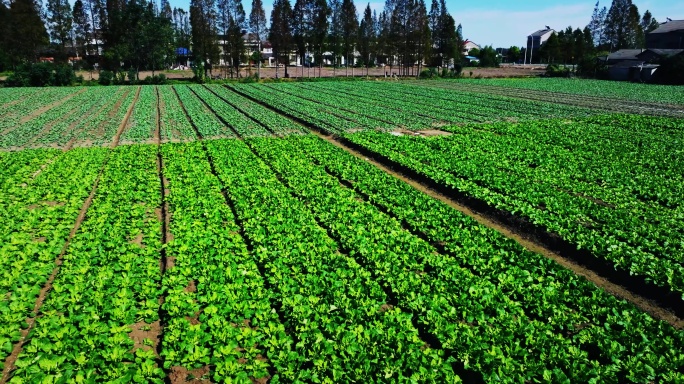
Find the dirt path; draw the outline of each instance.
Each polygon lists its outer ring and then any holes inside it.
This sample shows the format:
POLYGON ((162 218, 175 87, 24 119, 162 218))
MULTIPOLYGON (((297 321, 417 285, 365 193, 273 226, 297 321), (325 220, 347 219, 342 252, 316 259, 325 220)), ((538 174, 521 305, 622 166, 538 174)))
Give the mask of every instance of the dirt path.
POLYGON ((120 138, 124 131, 132 114, 134 108, 138 100, 141 90, 140 85, 137 89, 136 94, 123 119, 115 135, 110 147, 112 149, 118 145, 120 141, 120 138))
POLYGON ((387 173, 407 183, 416 189, 444 203, 475 220, 479 223, 500 233, 505 236, 514 240, 526 249, 544 256, 591 282, 598 287, 611 294, 627 301, 656 318, 666 322, 678 329, 684 329, 684 308, 676 306, 676 297, 666 294, 654 286, 645 287, 643 282, 624 276, 619 276, 615 270, 602 265, 596 266, 588 262, 579 262, 584 258, 597 258, 591 254, 579 252, 574 246, 566 244, 551 244, 558 241, 559 237, 544 231, 532 229, 529 223, 520 223, 518 219, 503 211, 496 211, 488 206, 483 209, 484 203, 475 199, 439 190, 441 186, 433 185, 426 180, 408 172, 397 170, 397 165, 369 151, 364 151, 343 138, 331 135, 305 122, 251 97, 238 92, 243 96, 292 119, 308 128, 314 134, 326 141, 377 167, 387 173))

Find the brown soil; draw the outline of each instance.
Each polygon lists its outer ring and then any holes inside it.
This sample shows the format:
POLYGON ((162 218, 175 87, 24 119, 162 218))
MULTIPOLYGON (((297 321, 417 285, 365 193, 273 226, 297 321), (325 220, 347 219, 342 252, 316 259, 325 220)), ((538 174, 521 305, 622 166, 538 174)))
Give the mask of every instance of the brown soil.
POLYGON ((190 280, 188 283, 187 287, 185 288, 185 292, 192 293, 197 292, 197 289, 195 280, 190 280))
MULTIPOLYGON (((123 119, 114 137, 110 146, 112 149, 118 145, 120 141, 120 138, 123 132, 127 125, 135 105, 140 95, 141 87, 137 87, 137 89, 135 97, 128 109, 126 114, 123 119)), ((118 111, 118 108, 114 109, 118 111)), ((123 103, 123 98, 122 101, 123 103)))
POLYGON ((202 383, 211 383, 211 380, 209 379, 210 367, 206 366, 200 368, 189 370, 183 367, 175 366, 171 368, 168 378, 171 384, 179 384, 202 383))
POLYGON ((140 348, 146 351, 150 350, 155 351, 156 355, 157 347, 161 340, 161 334, 162 330, 159 319, 155 322, 148 324, 144 321, 133 324, 131 332, 127 335, 134 341, 134 346, 132 352, 140 348), (146 339, 150 340, 152 345, 145 345, 143 341, 146 339))
POLYGON ((518 231, 514 226, 483 215, 461 204, 457 201, 443 194, 433 190, 418 181, 408 177, 391 169, 383 164, 367 157, 330 136, 311 130, 314 134, 332 144, 373 165, 396 178, 401 180, 416 189, 442 202, 464 214, 474 219, 479 223, 498 232, 507 237, 514 240, 528 250, 543 255, 591 282, 598 287, 613 295, 629 302, 656 318, 666 322, 678 329, 684 329, 684 319, 680 318, 671 311, 658 305, 650 300, 623 286, 614 283, 605 277, 592 270, 573 261, 548 248, 535 238, 526 233, 518 231))
POLYGON ((433 130, 435 129, 431 130, 425 130, 417 131, 418 134, 422 136, 428 136, 426 137, 435 136, 448 136, 452 135, 452 133, 439 130, 433 130))
POLYGON ((141 248, 145 248, 145 246, 143 243, 143 239, 144 237, 142 233, 139 233, 134 239, 129 242, 132 244, 134 244, 141 248))
POLYGON ((60 206, 64 206, 64 203, 60 202, 52 201, 41 201, 41 202, 37 204, 33 204, 28 206, 27 209, 32 210, 40 207, 42 203, 43 204, 46 205, 50 207, 60 206))
POLYGON ((168 256, 166 260, 166 268, 167 270, 171 268, 175 267, 175 263, 176 259, 174 256, 168 256))

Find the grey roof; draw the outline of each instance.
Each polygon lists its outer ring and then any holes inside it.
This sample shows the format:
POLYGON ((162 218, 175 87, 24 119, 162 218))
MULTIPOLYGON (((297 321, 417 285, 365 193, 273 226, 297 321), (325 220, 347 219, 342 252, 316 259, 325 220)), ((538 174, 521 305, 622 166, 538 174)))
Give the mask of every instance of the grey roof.
POLYGON ((637 56, 644 51, 641 49, 621 49, 608 55, 607 60, 638 60, 637 56))
POLYGON ((680 30, 684 30, 684 20, 672 20, 661 24, 658 28, 651 32, 649 33, 667 33, 676 31, 680 30))
POLYGON ((644 53, 649 51, 654 53, 659 56, 667 56, 667 57, 676 55, 681 53, 684 52, 684 49, 659 49, 652 48, 644 50, 644 53))
POLYGON ((534 37, 542 36, 550 32, 554 32, 554 30, 552 29, 542 29, 544 30, 539 30, 529 35, 529 36, 534 37))

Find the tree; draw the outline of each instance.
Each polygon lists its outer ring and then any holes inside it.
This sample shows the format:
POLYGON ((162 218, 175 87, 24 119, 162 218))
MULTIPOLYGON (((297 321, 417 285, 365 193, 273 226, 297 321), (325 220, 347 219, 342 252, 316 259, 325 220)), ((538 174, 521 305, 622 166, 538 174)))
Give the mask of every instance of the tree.
POLYGON ((262 0, 253 0, 249 18, 249 26, 252 33, 258 41, 257 48, 258 46, 257 71, 257 77, 260 77, 261 57, 261 43, 265 35, 268 34, 266 23, 267 22, 262 0))
POLYGON ((516 63, 522 56, 522 52, 520 48, 516 46, 512 46, 508 49, 506 57, 508 61, 512 63, 516 63))
POLYGON ((11 24, 12 20, 10 16, 10 11, 8 7, 0 0, 0 71, 4 71, 8 70, 11 66, 11 58, 8 53, 10 49, 9 44, 9 39, 11 32, 11 24))
POLYGON ((644 33, 648 33, 651 32, 659 27, 659 25, 658 21, 654 18, 649 10, 647 10, 642 17, 640 24, 641 27, 644 33))
POLYGON ((430 60, 432 49, 431 40, 430 22, 424 0, 417 0, 412 17, 413 23, 413 35, 416 47, 416 56, 418 60, 418 68, 416 76, 420 75, 421 70, 423 63, 430 60))
POLYGON ((498 67, 500 63, 500 60, 496 51, 492 46, 486 46, 481 49, 479 53, 479 57, 480 61, 479 66, 484 67, 498 67))
MULTIPOLYGON (((103 0, 84 0, 84 11, 88 14, 92 33, 89 43, 93 42, 93 51, 98 57, 100 53, 100 38, 102 34, 103 27, 106 11, 103 0)), ((87 51, 87 55, 91 55, 91 51, 87 51)), ((92 60, 90 64, 94 64, 92 60)))
MULTIPOLYGON (((296 0, 293 10, 292 23, 292 30, 295 47, 301 63, 304 64, 306 58, 305 56, 310 45, 311 33, 311 8, 309 0, 296 0)), ((302 68, 302 77, 303 75, 303 66, 302 68)))
POLYGON ((244 9, 240 0, 217 0, 217 28, 221 31, 222 35, 224 63, 231 68, 230 73, 232 79, 234 72, 238 71, 242 56, 244 55, 245 44, 242 38, 242 31, 246 26, 245 14, 244 9))
POLYGON ((81 56, 85 58, 88 55, 91 38, 91 26, 82 0, 77 0, 74 2, 73 11, 74 37, 76 42, 76 46, 80 48, 81 56))
POLYGON ((622 49, 635 48, 639 45, 640 26, 639 23, 641 18, 638 11, 637 7, 633 5, 631 0, 613 0, 612 4, 606 16, 605 29, 606 39, 611 51, 622 49))
POLYGON ((336 75, 336 69, 338 65, 338 59, 342 51, 342 36, 343 32, 342 25, 342 4, 340 0, 330 0, 328 5, 330 12, 329 32, 328 43, 328 51, 330 51, 332 55, 333 67, 334 75, 336 75))
POLYGON ((347 74, 347 68, 352 64, 352 77, 353 75, 354 58, 353 56, 350 62, 349 57, 350 53, 353 55, 358 35, 359 24, 358 19, 358 15, 355 4, 352 0, 343 0, 341 12, 342 32, 342 45, 345 56, 345 61, 347 65, 345 67, 345 74, 347 74))
POLYGON ((193 50, 195 65, 199 65, 198 73, 204 72, 205 77, 207 72, 211 73, 212 69, 211 65, 218 60, 219 51, 217 44, 216 14, 214 10, 214 0, 191 0, 190 7, 190 22, 193 50))
POLYGON ((71 6, 67 0, 47 0, 47 19, 51 38, 61 47, 62 54, 66 54, 66 46, 71 40, 72 23, 73 21, 71 6))
POLYGON ((285 68, 285 77, 289 77, 287 70, 289 62, 289 53, 292 47, 292 34, 291 27, 292 11, 289 0, 275 0, 271 16, 271 25, 269 33, 269 40, 272 46, 276 63, 276 77, 278 77, 278 66, 284 55, 285 59, 284 62, 285 68))
POLYGON ((323 60, 323 53, 327 42, 330 12, 328 5, 326 0, 313 0, 311 4, 311 23, 312 21, 310 41, 312 49, 314 53, 314 59, 319 67, 319 77, 321 76, 321 72, 323 60))
POLYGON ((10 34, 6 36, 7 53, 11 60, 12 66, 15 67, 20 63, 33 62, 37 60, 39 50, 49 44, 49 37, 42 19, 40 15, 39 6, 32 0, 15 0, 10 3, 9 12, 9 16, 10 24, 8 28, 10 34))
POLYGON ((371 12, 370 3, 368 3, 364 11, 364 15, 360 24, 358 36, 359 36, 359 52, 363 63, 366 67, 367 71, 366 73, 368 76, 368 69, 372 61, 371 57, 376 41, 376 28, 375 21, 371 12))
POLYGON ((607 9, 604 5, 601 9, 597 0, 592 16, 590 23, 587 26, 591 32, 593 41, 596 46, 601 46, 605 44, 606 40, 605 28, 606 26, 607 9))
POLYGON ((549 38, 542 46, 540 49, 540 56, 546 59, 547 63, 550 64, 555 63, 560 56, 560 41, 557 33, 553 32, 549 38))

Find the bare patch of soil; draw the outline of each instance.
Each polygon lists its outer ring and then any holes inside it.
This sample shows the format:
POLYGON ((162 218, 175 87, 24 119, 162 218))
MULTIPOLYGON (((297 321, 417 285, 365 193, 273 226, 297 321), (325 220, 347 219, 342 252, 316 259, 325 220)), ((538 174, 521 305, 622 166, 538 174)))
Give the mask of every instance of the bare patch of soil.
POLYGON ((205 366, 197 369, 189 370, 183 367, 175 366, 171 368, 168 378, 171 384, 179 384, 202 383, 209 383, 211 382, 209 378, 210 368, 209 366, 205 366))
POLYGON ((195 280, 190 280, 188 283, 188 284, 185 289, 185 292, 192 293, 197 292, 197 289, 195 280))
POLYGON ((428 137, 433 136, 450 136, 453 134, 452 133, 439 130, 433 130, 435 129, 431 130, 425 130, 417 131, 416 133, 420 134, 419 135, 428 137))
POLYGON ((134 239, 129 242, 132 244, 134 244, 141 248, 145 248, 145 246, 143 243, 143 239, 144 237, 142 233, 139 233, 134 239))
POLYGON ((133 352, 134 351, 140 348, 146 351, 151 350, 155 351, 155 355, 157 348, 161 340, 161 334, 162 330, 159 319, 155 322, 148 324, 144 321, 133 324, 131 332, 128 335, 134 342, 133 352))

